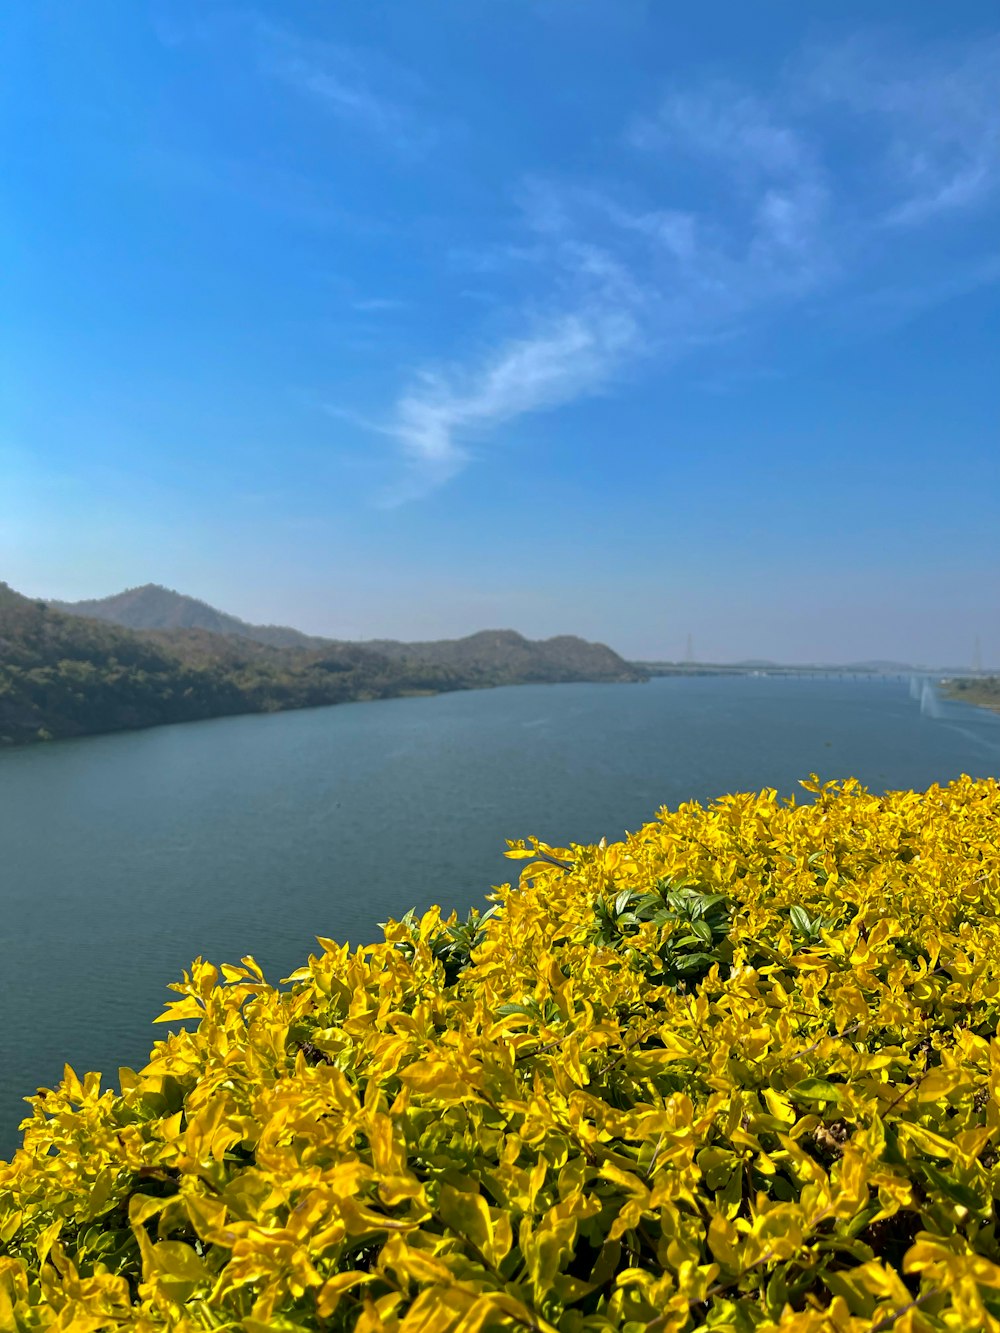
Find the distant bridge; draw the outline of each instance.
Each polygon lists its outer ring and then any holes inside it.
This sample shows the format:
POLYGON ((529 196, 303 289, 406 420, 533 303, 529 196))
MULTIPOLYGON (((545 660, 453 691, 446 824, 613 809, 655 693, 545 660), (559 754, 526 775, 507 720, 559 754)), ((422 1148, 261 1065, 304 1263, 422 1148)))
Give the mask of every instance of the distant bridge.
POLYGON ((975 678, 978 673, 944 668, 936 670, 913 667, 878 668, 852 665, 817 665, 682 663, 639 661, 631 664, 655 677, 678 676, 735 676, 862 679, 904 683, 914 677, 939 679, 945 677, 952 679, 963 677, 975 678))

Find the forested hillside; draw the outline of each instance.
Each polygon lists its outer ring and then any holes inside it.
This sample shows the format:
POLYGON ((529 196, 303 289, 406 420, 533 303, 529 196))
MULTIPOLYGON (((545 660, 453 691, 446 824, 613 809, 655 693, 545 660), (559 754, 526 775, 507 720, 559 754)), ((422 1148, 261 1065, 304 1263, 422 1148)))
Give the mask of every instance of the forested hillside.
POLYGON ((274 647, 241 635, 211 632, 203 628, 131 630, 80 614, 67 614, 26 598, 0 583, 0 745, 121 730, 235 714, 274 711, 402 695, 530 682, 582 680, 627 680, 640 678, 612 650, 574 640, 554 640, 535 645, 510 632, 478 636, 449 645, 459 651, 434 657, 405 652, 393 657, 368 645, 314 641, 319 647, 274 647), (461 651, 479 639, 504 649, 461 651))
MULTIPOLYGON (((647 673, 640 667, 626 662, 610 648, 567 635, 532 642, 511 629, 482 631, 460 639, 409 643, 386 639, 366 641, 355 647, 395 661, 439 668, 448 673, 459 672, 466 686, 601 680, 617 681, 645 679, 647 673)), ((51 607, 71 614, 100 620, 137 630, 199 629, 281 648, 352 651, 355 645, 308 635, 287 626, 253 625, 199 600, 151 583, 104 598, 71 603, 53 602, 51 607)))
POLYGON ((213 607, 202 601, 154 584, 145 584, 105 598, 71 602, 54 601, 49 604, 56 610, 100 620, 137 630, 176 629, 201 629, 217 634, 240 637, 276 647, 323 648, 328 641, 285 626, 251 624, 213 607))
POLYGON ((530 641, 513 630, 487 630, 461 639, 411 643, 383 640, 368 640, 364 646, 396 661, 429 664, 489 678, 491 683, 555 682, 585 679, 618 681, 645 679, 646 673, 634 664, 627 663, 615 652, 603 644, 588 642, 575 636, 559 636, 545 640, 530 641))
POLYGON ((241 713, 271 711, 418 692, 462 688, 463 682, 456 673, 391 663, 384 657, 349 645, 322 652, 272 648, 195 629, 138 633, 78 616, 62 614, 0 585, 0 744, 121 730, 241 713))

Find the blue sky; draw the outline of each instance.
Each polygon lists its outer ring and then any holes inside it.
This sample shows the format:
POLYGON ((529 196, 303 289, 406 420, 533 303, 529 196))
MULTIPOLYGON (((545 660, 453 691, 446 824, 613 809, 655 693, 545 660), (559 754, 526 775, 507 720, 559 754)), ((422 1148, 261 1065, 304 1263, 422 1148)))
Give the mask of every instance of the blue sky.
POLYGON ((1000 28, 993 3, 642 3, 638 0, 444 0, 258 4, 43 0, 3 15, 2 400, 0 404, 0 578, 36 596, 91 597, 150 580, 177 587, 243 616, 340 636, 438 637, 507 624, 533 636, 576 631, 638 656, 697 657, 969 662, 977 634, 987 660, 1000 662, 1000 100, 1000 28))

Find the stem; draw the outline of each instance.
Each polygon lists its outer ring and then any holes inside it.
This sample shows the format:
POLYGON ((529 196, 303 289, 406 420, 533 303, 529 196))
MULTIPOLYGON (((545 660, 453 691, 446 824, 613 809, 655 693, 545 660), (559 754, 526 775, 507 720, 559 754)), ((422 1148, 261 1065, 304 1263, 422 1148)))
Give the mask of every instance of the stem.
POLYGON ((880 1333, 884 1330, 891 1328, 899 1318, 912 1309, 917 1308, 937 1292, 932 1288, 881 1319, 870 1327, 869 1333, 880 1333))

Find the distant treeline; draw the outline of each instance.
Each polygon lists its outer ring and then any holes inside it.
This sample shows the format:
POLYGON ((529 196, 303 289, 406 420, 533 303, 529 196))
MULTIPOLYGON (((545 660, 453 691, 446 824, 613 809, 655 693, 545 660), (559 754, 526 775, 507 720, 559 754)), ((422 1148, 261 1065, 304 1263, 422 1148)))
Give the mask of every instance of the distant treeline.
POLYGON ((983 677, 955 678, 945 682, 942 688, 947 697, 963 702, 989 708, 995 711, 1000 711, 1000 677, 996 676, 983 677))

